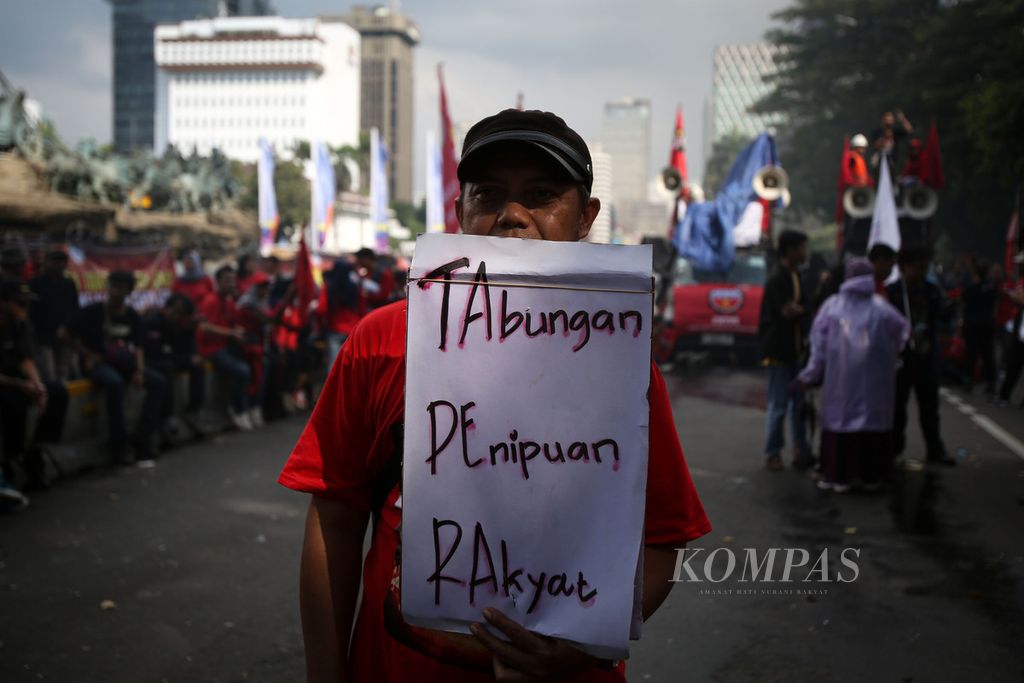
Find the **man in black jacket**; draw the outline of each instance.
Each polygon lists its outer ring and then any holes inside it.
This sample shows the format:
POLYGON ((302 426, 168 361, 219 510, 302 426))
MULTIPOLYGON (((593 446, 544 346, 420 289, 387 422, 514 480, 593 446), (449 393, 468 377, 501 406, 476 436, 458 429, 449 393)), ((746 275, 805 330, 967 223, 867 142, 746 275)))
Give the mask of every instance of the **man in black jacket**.
POLYGON ((903 354, 903 364, 897 374, 894 425, 894 451, 898 455, 904 452, 906 440, 907 406, 912 389, 916 397, 920 426, 925 440, 927 462, 954 465, 955 461, 947 452, 940 435, 938 382, 940 350, 938 340, 938 326, 942 308, 942 294, 938 287, 926 279, 930 258, 929 251, 925 247, 909 246, 901 250, 899 257, 901 279, 887 287, 888 299, 910 321, 911 335, 903 354))
POLYGON ((794 467, 805 469, 813 464, 814 460, 801 415, 803 396, 801 392, 788 390, 799 371, 804 358, 805 332, 809 310, 807 293, 801 285, 798 269, 808 259, 807 236, 801 232, 786 230, 779 236, 777 248, 779 262, 776 270, 766 283, 760 311, 759 333, 764 359, 769 375, 767 428, 765 452, 767 469, 777 471, 783 469, 781 452, 785 444, 784 424, 788 410, 790 417, 794 447, 794 467))

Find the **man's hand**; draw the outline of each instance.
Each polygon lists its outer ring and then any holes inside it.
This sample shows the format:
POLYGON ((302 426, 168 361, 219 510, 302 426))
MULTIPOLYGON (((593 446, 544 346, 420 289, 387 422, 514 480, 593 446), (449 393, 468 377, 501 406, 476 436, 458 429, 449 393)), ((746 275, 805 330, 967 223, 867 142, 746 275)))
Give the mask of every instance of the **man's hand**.
POLYGON ((804 307, 794 302, 787 302, 782 309, 782 314, 784 318, 791 320, 799 317, 803 315, 805 311, 804 307))
POLYGON ((131 380, 131 384, 136 387, 142 387, 144 384, 144 371, 141 369, 136 369, 132 375, 131 380))
POLYGON ((240 326, 236 326, 231 329, 230 336, 240 341, 244 341, 245 337, 245 329, 240 326))
POLYGON ((578 673, 602 666, 604 662, 583 652, 565 641, 529 631, 496 609, 486 608, 483 614, 488 623, 509 638, 510 642, 491 635, 483 624, 472 624, 470 628, 473 634, 493 655, 493 667, 496 680, 501 681, 526 682, 561 681, 578 673))

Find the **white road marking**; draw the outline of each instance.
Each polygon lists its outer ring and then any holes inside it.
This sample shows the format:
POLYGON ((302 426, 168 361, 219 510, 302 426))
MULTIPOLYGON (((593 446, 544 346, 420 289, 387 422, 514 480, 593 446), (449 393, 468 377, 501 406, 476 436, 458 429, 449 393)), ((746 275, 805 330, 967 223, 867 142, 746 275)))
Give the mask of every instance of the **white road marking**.
POLYGON ((969 405, 952 392, 945 388, 940 388, 940 395, 960 412, 971 419, 976 425, 1002 444, 1009 450, 1024 461, 1024 443, 1002 428, 988 417, 979 413, 973 406, 969 405))

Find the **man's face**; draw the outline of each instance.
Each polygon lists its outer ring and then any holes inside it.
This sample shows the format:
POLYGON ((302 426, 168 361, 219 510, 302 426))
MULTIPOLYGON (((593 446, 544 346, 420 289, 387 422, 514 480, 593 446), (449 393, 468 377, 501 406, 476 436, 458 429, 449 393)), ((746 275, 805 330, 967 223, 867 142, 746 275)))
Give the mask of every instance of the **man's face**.
POLYGON ((789 250, 789 261, 792 267, 798 267, 808 261, 808 242, 805 241, 789 250))
POLYGON ((862 157, 864 157, 866 153, 866 148, 864 147, 854 147, 853 152, 862 157))
POLYGON ((883 127, 887 128, 891 128, 895 122, 895 118, 892 112, 885 112, 882 117, 881 122, 883 127))
POLYGON ((525 146, 501 146, 483 161, 473 180, 465 182, 462 194, 456 204, 456 210, 463 232, 467 234, 558 241, 577 241, 586 237, 600 209, 600 200, 591 197, 585 205, 578 185, 564 174, 556 162, 541 151, 525 146))
POLYGON ((111 304, 118 306, 122 305, 131 292, 131 288, 126 284, 119 282, 113 282, 108 284, 108 298, 111 304))
POLYGON ((67 262, 67 258, 62 258, 50 257, 45 262, 45 271, 52 276, 59 276, 63 274, 66 268, 67 262))
POLYGON ((874 275, 876 280, 882 281, 886 280, 890 276, 895 260, 893 257, 883 256, 878 256, 871 262, 874 269, 874 275))
POLYGON ((235 292, 237 279, 236 278, 236 274, 232 271, 223 272, 218 279, 218 289, 223 294, 231 294, 235 292))

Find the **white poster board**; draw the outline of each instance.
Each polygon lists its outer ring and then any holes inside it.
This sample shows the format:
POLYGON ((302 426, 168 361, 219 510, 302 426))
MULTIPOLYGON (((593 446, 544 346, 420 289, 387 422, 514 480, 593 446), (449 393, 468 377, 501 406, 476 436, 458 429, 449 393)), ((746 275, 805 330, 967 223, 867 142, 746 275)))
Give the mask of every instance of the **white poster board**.
POLYGON ((643 534, 648 446, 652 287, 652 248, 439 234, 419 236, 410 271, 403 488, 401 604, 405 621, 417 626, 467 633, 470 622, 483 622, 482 610, 491 605, 533 631, 573 641, 595 656, 626 658, 636 596, 635 585, 643 534))

